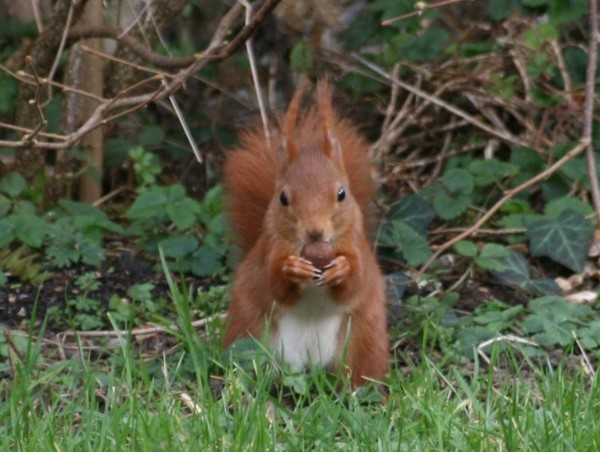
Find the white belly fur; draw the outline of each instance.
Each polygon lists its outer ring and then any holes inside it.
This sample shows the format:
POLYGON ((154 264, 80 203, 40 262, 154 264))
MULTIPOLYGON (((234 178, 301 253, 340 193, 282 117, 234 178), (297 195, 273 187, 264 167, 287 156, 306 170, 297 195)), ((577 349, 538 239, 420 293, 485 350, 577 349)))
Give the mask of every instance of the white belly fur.
POLYGON ((344 310, 333 301, 327 294, 325 288, 319 287, 311 287, 305 293, 300 301, 281 316, 278 322, 278 328, 271 338, 271 342, 284 362, 299 368, 303 368, 311 364, 320 364, 325 366, 331 363, 335 357, 338 340, 338 332, 343 319, 344 310))

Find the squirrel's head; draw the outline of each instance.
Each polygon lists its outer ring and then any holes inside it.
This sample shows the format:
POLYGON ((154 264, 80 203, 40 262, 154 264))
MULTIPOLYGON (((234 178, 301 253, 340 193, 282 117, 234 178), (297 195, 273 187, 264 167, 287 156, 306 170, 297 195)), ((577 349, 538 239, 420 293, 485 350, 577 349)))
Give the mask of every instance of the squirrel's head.
POLYGON ((287 238, 298 249, 313 241, 326 241, 334 245, 339 238, 347 235, 350 229, 362 228, 360 209, 352 193, 344 162, 344 151, 336 135, 335 127, 336 121, 331 104, 330 88, 327 82, 320 82, 317 87, 317 108, 310 109, 299 116, 299 106, 303 91, 301 87, 296 93, 285 116, 282 138, 278 148, 280 170, 274 198, 271 204, 272 218, 276 218, 278 233, 287 238))

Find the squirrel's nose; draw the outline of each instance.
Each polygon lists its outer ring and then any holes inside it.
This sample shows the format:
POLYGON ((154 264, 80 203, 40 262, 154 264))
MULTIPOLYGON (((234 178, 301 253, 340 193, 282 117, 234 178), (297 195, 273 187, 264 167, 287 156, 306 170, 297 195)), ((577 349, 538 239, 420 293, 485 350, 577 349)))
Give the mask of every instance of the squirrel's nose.
POLYGON ((314 242, 318 241, 322 241, 324 236, 324 232, 323 229, 313 229, 308 231, 307 232, 307 236, 309 240, 310 241, 314 242))

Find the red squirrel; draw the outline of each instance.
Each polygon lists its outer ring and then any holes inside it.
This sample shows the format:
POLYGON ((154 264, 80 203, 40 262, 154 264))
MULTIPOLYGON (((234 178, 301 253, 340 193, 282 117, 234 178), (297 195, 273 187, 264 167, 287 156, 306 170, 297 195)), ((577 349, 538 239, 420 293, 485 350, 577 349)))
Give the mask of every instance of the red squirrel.
POLYGON ((333 108, 329 82, 319 81, 316 90, 316 106, 300 109, 304 88, 297 90, 278 128, 268 140, 262 127, 242 133, 239 146, 231 152, 223 169, 230 221, 243 256, 235 273, 224 348, 243 337, 267 338, 280 359, 299 368, 317 364, 333 371, 349 372, 353 388, 362 385, 369 379, 382 380, 387 370, 388 344, 384 282, 368 237, 370 203, 374 190, 366 142, 349 122, 339 118, 333 108), (331 254, 329 264, 316 266, 303 251, 317 243, 331 254))

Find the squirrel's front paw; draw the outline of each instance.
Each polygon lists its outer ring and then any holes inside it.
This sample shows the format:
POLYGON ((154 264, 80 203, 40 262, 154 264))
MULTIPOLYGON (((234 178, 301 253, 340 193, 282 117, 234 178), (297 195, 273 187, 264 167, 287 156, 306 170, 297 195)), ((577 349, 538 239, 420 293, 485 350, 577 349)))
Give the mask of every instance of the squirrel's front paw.
POLYGON ((313 280, 319 280, 323 275, 322 271, 314 267, 310 261, 301 257, 293 255, 289 255, 285 260, 283 264, 282 270, 289 280, 297 284, 304 284, 313 280))
POLYGON ((335 286, 341 284, 348 275, 349 275, 351 268, 350 264, 345 256, 338 256, 332 261, 324 267, 323 273, 317 285, 324 285, 335 286))

